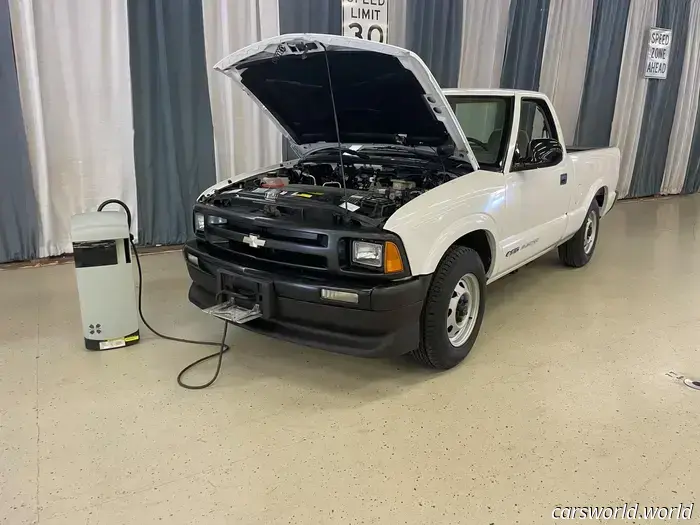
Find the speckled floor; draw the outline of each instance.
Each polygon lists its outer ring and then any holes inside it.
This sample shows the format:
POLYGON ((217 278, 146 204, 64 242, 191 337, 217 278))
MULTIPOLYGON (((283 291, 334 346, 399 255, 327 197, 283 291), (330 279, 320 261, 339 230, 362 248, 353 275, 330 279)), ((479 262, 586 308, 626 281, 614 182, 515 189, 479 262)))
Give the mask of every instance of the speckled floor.
MULTIPOLYGON (((76 525, 169 524, 367 523, 536 525, 550 522, 556 505, 670 505, 700 503, 700 394, 667 374, 700 375, 700 196, 620 203, 602 224, 602 235, 593 263, 579 272, 560 267, 554 253, 489 287, 487 314, 476 348, 461 366, 444 374, 426 371, 406 359, 387 361, 363 360, 285 344, 234 329, 229 339, 235 348, 226 356, 220 380, 208 391, 183 391, 174 378, 182 367, 207 351, 152 338, 131 348, 91 354, 83 350, 72 265, 0 271, 0 522, 8 524, 76 525)), ((147 312, 154 325, 175 335, 218 339, 221 327, 186 303, 187 280, 179 252, 145 257, 147 312)), ((213 366, 206 366, 189 380, 207 379, 213 366)))

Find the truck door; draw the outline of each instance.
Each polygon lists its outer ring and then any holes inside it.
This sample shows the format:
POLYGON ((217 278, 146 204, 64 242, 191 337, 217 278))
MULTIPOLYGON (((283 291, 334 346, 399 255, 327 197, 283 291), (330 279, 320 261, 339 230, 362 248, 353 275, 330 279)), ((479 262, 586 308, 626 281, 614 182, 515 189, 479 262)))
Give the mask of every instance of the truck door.
POLYGON ((515 119, 515 146, 506 179, 506 233, 502 246, 504 257, 504 269, 511 268, 551 248, 561 240, 565 230, 571 184, 570 164, 564 146, 560 143, 562 135, 549 105, 545 98, 523 97, 515 107, 519 118, 515 119), (548 155, 548 160, 543 161, 538 154, 541 145, 551 148, 561 147, 561 154, 548 155))

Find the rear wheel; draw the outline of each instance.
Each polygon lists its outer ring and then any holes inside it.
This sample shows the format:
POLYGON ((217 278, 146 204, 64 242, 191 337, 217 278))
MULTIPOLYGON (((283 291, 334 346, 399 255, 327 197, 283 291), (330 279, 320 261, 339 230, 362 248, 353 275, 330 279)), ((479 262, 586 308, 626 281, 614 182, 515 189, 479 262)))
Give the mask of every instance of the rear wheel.
POLYGON ((483 317, 485 305, 486 277, 482 261, 477 252, 470 248, 456 246, 451 248, 444 257, 435 273, 427 295, 422 317, 422 334, 420 347, 412 353, 419 361, 430 367, 444 369, 452 368, 465 358, 473 346, 478 335, 483 317))
POLYGON ((598 238, 600 211, 597 201, 594 199, 588 210, 582 226, 572 238, 558 248, 559 258, 566 265, 572 267, 581 267, 587 264, 591 259, 595 250, 598 238))

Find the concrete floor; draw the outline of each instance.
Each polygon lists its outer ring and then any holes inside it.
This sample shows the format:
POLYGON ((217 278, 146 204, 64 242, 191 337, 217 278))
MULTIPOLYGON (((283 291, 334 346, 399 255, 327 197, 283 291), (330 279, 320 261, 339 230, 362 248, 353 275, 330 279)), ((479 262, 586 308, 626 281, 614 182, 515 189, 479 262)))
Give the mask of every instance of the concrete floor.
MULTIPOLYGON (((476 346, 464 364, 446 373, 428 372, 406 359, 380 361, 346 357, 281 343, 234 329, 219 381, 206 391, 185 391, 174 383, 178 370, 208 350, 146 337, 143 343, 127 349, 90 353, 83 350, 72 265, 0 271, 0 505, 0 522, 13 525, 139 524, 368 523, 523 525, 550 523, 555 505, 657 505, 700 504, 700 394, 666 374, 700 374, 700 196, 620 203, 603 223, 595 260, 582 271, 562 268, 554 253, 489 287, 486 319, 476 346)), ((187 280, 179 252, 144 257, 147 314, 157 328, 179 336, 218 339, 221 326, 186 303, 187 280)), ((190 376, 190 382, 209 378, 213 363, 190 376)))

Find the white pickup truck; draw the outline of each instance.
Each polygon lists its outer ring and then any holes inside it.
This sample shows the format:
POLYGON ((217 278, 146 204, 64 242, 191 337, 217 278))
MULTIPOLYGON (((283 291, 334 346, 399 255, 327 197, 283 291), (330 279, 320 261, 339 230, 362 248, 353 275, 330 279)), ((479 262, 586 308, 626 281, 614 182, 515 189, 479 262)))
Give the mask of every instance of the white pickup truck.
POLYGON ((487 285, 555 247, 563 263, 576 268, 588 264, 594 253, 601 219, 615 203, 620 157, 616 148, 579 151, 562 145, 562 132, 551 102, 542 93, 505 90, 441 89, 423 61, 411 51, 384 44, 332 35, 300 34, 273 37, 235 52, 215 66, 251 96, 279 128, 299 157, 255 172, 231 176, 202 192, 193 209, 195 237, 183 250, 191 280, 190 301, 203 309, 224 303, 245 316, 244 328, 298 343, 361 356, 388 356, 411 353, 428 366, 447 369, 462 361, 476 342, 486 305, 487 285))

